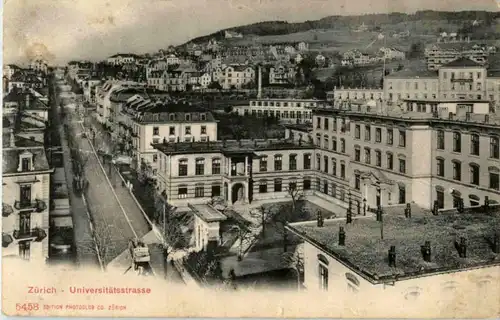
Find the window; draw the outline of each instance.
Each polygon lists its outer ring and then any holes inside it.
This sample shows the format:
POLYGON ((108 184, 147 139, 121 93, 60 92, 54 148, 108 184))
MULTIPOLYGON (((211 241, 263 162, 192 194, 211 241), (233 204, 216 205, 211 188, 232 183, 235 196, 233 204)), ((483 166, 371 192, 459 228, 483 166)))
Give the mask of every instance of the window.
POLYGON ((378 143, 382 142, 381 141, 381 130, 383 129, 379 128, 376 128, 375 130, 376 136, 375 141, 378 143))
POLYGON ((201 120, 204 121, 206 120, 206 114, 202 113, 201 116, 201 120))
POLYGON ((277 192, 282 192, 282 179, 278 178, 277 178, 275 179, 274 180, 274 191, 277 192))
POLYGON ((325 155, 324 158, 324 172, 327 173, 328 173, 329 169, 328 170, 329 166, 329 163, 328 156, 325 155))
POLYGON ((185 120, 188 121, 190 121, 191 117, 190 118, 190 114, 186 114, 185 116, 185 120))
POLYGON ((186 126, 185 129, 185 133, 186 135, 190 135, 191 133, 191 127, 190 126, 186 126))
POLYGON ((337 151, 337 141, 336 137, 332 137, 332 149, 333 151, 337 151))
POLYGON ((321 119, 319 116, 317 119, 316 129, 321 129, 321 119))
POLYGON ((360 148, 361 147, 357 146, 355 148, 355 155, 354 160, 359 162, 360 160, 360 148))
POLYGON ((399 147, 405 147, 406 145, 406 132, 402 130, 399 130, 399 147))
POLYGON ((440 188, 436 187, 436 198, 438 206, 439 210, 440 209, 444 208, 444 192, 443 188, 439 187, 440 188))
POLYGON ((444 150, 445 148, 445 134, 443 130, 438 130, 437 133, 437 149, 444 150))
POLYGON ((371 162, 371 152, 370 148, 365 148, 365 162, 366 164, 370 164, 371 162))
POLYGON ((320 178, 316 178, 316 182, 314 188, 315 186, 315 190, 320 191, 321 182, 320 178))
POLYGON ((316 170, 321 170, 321 157, 318 153, 316 156, 316 170))
POLYGON ((461 152, 461 134, 458 132, 454 132, 453 135, 453 151, 456 152, 461 152))
POLYGON ((320 147, 321 145, 321 134, 317 133, 316 136, 316 145, 320 147))
POLYGON ((337 131, 337 119, 335 116, 332 120, 333 127, 332 125, 332 131, 335 131, 333 132, 337 131))
POLYGON ((267 159, 268 157, 266 156, 262 156, 264 157, 261 157, 259 164, 259 171, 262 172, 266 172, 267 170, 267 159))
POLYGON ((472 134, 471 137, 471 148, 470 152, 472 156, 473 155, 479 156, 480 151, 480 144, 479 135, 477 134, 472 134))
POLYGON ((274 170, 277 171, 281 171, 282 169, 282 156, 280 155, 275 155, 274 158, 274 170))
POLYGON ((152 160, 155 164, 157 162, 158 158, 157 154, 154 154, 152 158, 152 160))
POLYGON ((307 170, 311 169, 311 154, 304 154, 303 158, 304 162, 304 169, 307 170))
POLYGON ((195 196, 196 198, 200 198, 204 197, 204 188, 203 184, 199 184, 195 185, 195 196))
POLYGON ((24 171, 30 171, 31 167, 31 159, 27 157, 23 157, 22 159, 21 157, 21 170, 24 171))
POLYGON ((360 174, 355 174, 355 184, 354 186, 356 190, 360 190, 360 174))
POLYGON ((174 126, 170 126, 169 129, 169 135, 175 135, 175 127, 174 126))
POLYGON ((370 141, 371 139, 371 126, 369 125, 365 125, 365 139, 366 141, 370 141))
POLYGON ((19 241, 19 255, 22 259, 27 260, 31 259, 30 258, 30 241, 19 241))
POLYGON ((259 183, 259 193, 267 193, 267 181, 265 180, 261 180, 259 183))
POLYGON ((203 125, 202 127, 201 125, 201 134, 206 134, 207 132, 207 127, 203 125))
POLYGON ((212 159, 212 173, 213 175, 222 173, 221 172, 221 159, 219 158, 214 158, 216 159, 212 159))
POLYGON ((332 172, 333 176, 336 176, 337 172, 337 163, 335 158, 332 158, 332 172))
POLYGON ((330 119, 326 118, 324 120, 324 130, 328 130, 329 128, 329 120, 330 119))
POLYGON ((319 277, 320 281, 319 286, 320 289, 326 291, 328 290, 328 267, 325 265, 320 261, 319 266, 319 277))
POLYGON ((499 186, 500 178, 500 170, 496 167, 489 167, 489 188, 492 189, 496 190, 500 190, 499 186))
POLYGON ((219 197, 221 194, 221 186, 219 185, 212 185, 212 189, 211 196, 214 197, 219 197))
POLYGON ((323 184, 323 188, 322 192, 325 194, 328 194, 328 182, 326 179, 323 184))
POLYGON ((20 201, 21 207, 25 207, 31 205, 31 193, 32 189, 31 185, 21 185, 20 188, 20 201))
POLYGON ((437 176, 443 177, 445 176, 444 159, 442 158, 436 158, 437 170, 437 176))
POLYGON ((376 150, 375 153, 376 166, 381 167, 382 163, 381 156, 381 152, 380 150, 376 150))
POLYGON ((187 198, 188 191, 187 186, 179 186, 178 191, 178 197, 179 199, 183 199, 187 198))
POLYGON ((324 144, 323 146, 326 150, 329 146, 329 139, 328 135, 324 135, 324 144))
POLYGON ((303 190, 310 190, 311 188, 311 180, 308 178, 304 178, 303 183, 303 190))
POLYGON ((355 126, 355 139, 360 139, 360 126, 361 125, 357 124, 355 126))
POLYGON ((393 170, 393 154, 391 153, 387 153, 387 167, 389 170, 393 170))
POLYGON ((393 129, 387 129, 387 144, 389 145, 393 145, 393 129))
POLYGON ((342 179, 345 179, 345 164, 343 163, 341 163, 341 167, 340 171, 341 169, 341 173, 340 175, 342 179))
POLYGON ((406 159, 402 158, 399 158, 399 172, 402 173, 406 173, 406 159))
POLYGON ((479 176, 480 172, 479 167, 477 164, 471 163, 470 166, 470 183, 475 185, 479 185, 480 175, 479 176))
POLYGON ((400 184, 399 187, 399 204, 403 204, 406 203, 406 189, 404 185, 400 184))
POLYGON ((297 170, 297 155, 295 154, 291 154, 293 155, 289 155, 289 169, 290 171, 294 170, 297 170))
POLYGON ((186 159, 181 159, 180 161, 179 159, 178 171, 178 175, 181 176, 187 176, 188 170, 188 160, 186 159))
POLYGON ((490 137, 490 158, 499 159, 499 138, 495 136, 491 136, 493 137, 490 137))
POLYGON ((341 144, 341 148, 340 152, 343 153, 345 153, 345 139, 343 138, 340 139, 341 144))
POLYGON ((459 161, 455 160, 452 161, 453 167, 453 179, 456 180, 460 181, 461 179, 461 163, 459 161))
POLYGON ((204 175, 205 160, 202 158, 198 158, 200 159, 196 159, 195 172, 196 175, 204 175))
POLYGON ((159 127, 153 127, 153 135, 159 135, 159 127))

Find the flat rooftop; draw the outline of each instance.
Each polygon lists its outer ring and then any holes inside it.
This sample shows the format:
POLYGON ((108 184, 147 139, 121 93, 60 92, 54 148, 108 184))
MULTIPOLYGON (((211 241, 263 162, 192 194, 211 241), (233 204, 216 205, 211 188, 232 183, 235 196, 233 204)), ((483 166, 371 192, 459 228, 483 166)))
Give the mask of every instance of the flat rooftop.
POLYGON ((210 222, 222 221, 227 219, 227 217, 219 211, 213 207, 207 204, 203 204, 193 205, 189 204, 189 208, 191 209, 193 213, 202 219, 203 221, 210 222))
POLYGON ((302 149, 310 149, 315 147, 307 142, 302 142, 302 144, 289 140, 278 140, 274 139, 264 140, 257 140, 243 140, 239 141, 235 140, 199 142, 190 142, 168 143, 151 144, 154 148, 166 154, 208 153, 217 152, 236 154, 243 154, 252 153, 256 151, 275 150, 302 149))
POLYGON ((300 237, 318 247, 371 282, 393 281, 427 275, 439 272, 451 272, 469 268, 482 267, 490 265, 500 265, 500 254, 495 254, 492 248, 492 243, 495 232, 500 232, 500 215, 497 209, 496 213, 452 214, 442 214, 435 216, 425 210, 412 210, 412 218, 405 218, 402 207, 397 215, 394 211, 383 215, 383 239, 381 239, 381 223, 377 221, 375 217, 365 217, 353 218, 352 224, 346 224, 346 219, 324 220, 324 227, 318 227, 316 222, 289 224, 289 229, 300 237), (459 242, 460 237, 465 237, 467 245, 467 258, 460 258, 454 242, 459 242), (431 262, 424 261, 420 247, 430 240, 431 248, 431 262), (396 267, 390 267, 388 261, 388 251, 392 245, 396 247, 396 267), (344 227, 346 237, 345 246, 338 245, 339 227, 344 227))

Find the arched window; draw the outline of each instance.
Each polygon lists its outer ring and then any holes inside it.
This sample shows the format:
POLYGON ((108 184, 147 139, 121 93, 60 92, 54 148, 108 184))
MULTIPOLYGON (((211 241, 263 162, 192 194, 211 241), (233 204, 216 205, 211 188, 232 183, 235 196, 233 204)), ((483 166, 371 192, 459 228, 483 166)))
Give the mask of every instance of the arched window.
POLYGON ((479 185, 480 181, 480 168, 478 164, 474 163, 470 163, 469 165, 470 177, 470 183, 474 185, 479 185))
POLYGON ((346 139, 342 138, 340 140, 340 151, 341 153, 345 153, 346 152, 345 145, 345 140, 346 139))
POLYGON ((500 169, 494 166, 490 166, 488 169, 489 175, 489 188, 495 190, 500 190, 500 169))
POLYGON ((478 134, 473 133, 472 135, 471 133, 470 151, 471 155, 474 155, 479 156, 480 150, 480 138, 478 134))
POLYGON ((454 132, 453 133, 453 151, 456 152, 461 152, 461 133, 456 131, 454 132))
POLYGON ((497 136, 490 136, 490 158, 499 159, 500 157, 499 137, 497 136))
POLYGON ((278 154, 274 156, 274 170, 277 171, 281 171, 282 169, 282 155, 280 154, 278 154))
POLYGON ((323 255, 319 254, 318 257, 318 264, 319 284, 319 288, 322 290, 328 290, 328 283, 329 275, 328 264, 328 260, 323 255))
POLYGON ((453 174, 453 179, 459 181, 461 180, 461 163, 460 161, 455 159, 456 160, 452 160, 453 174))
POLYGON ((205 161, 205 159, 203 158, 197 158, 195 161, 195 174, 198 175, 204 175, 205 161))
POLYGON ((323 146, 326 150, 329 146, 329 136, 325 134, 324 137, 324 142, 323 146))
POLYGON ((356 293, 359 291, 360 282, 356 276, 349 272, 345 274, 347 281, 348 290, 349 290, 356 293))
POLYGON ((444 150, 445 148, 445 134, 444 130, 438 130, 437 133, 437 149, 444 150))
POLYGON ((332 137, 332 149, 333 151, 337 151, 337 138, 333 136, 332 137))
POLYGON ((438 208, 440 209, 444 208, 444 188, 441 186, 437 186, 435 187, 436 191, 436 201, 437 199, 438 208))

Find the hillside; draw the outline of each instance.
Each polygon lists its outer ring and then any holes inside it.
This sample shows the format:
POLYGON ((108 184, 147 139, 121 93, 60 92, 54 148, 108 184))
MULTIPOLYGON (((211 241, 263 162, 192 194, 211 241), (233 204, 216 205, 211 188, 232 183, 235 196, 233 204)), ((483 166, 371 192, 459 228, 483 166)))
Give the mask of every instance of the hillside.
POLYGON ((383 31, 396 25, 403 26, 413 31, 413 25, 417 24, 426 26, 422 33, 433 33, 453 27, 455 30, 449 31, 462 31, 465 33, 473 33, 481 37, 489 39, 499 38, 500 34, 500 30, 495 27, 498 19, 500 19, 500 12, 472 11, 451 12, 435 11, 419 11, 413 14, 400 13, 380 14, 372 14, 353 16, 341 16, 337 15, 327 17, 317 20, 294 23, 289 23, 285 21, 271 21, 261 22, 243 26, 239 26, 218 31, 209 35, 195 38, 188 42, 197 44, 206 42, 212 38, 219 40, 224 39, 224 31, 235 31, 247 36, 252 35, 259 36, 282 35, 305 32, 316 29, 346 29, 353 28, 364 23, 372 31, 383 31), (481 21, 481 27, 476 30, 471 29, 471 24, 473 20, 481 21))

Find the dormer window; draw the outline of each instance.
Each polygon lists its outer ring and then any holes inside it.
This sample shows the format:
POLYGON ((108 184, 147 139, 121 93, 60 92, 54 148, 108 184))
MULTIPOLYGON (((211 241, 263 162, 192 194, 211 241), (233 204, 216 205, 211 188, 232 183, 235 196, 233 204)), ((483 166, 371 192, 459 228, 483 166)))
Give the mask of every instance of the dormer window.
POLYGON ((172 121, 176 120, 175 119, 175 115, 174 114, 170 114, 169 116, 169 120, 172 121))
POLYGON ((19 156, 19 163, 18 172, 32 171, 33 169, 33 155, 30 153, 26 151, 19 156))
POLYGON ((201 120, 204 121, 206 120, 206 114, 202 113, 201 116, 201 120))
POLYGON ((190 118, 190 114, 186 114, 185 116, 185 120, 188 121, 190 121, 191 117, 190 118))

